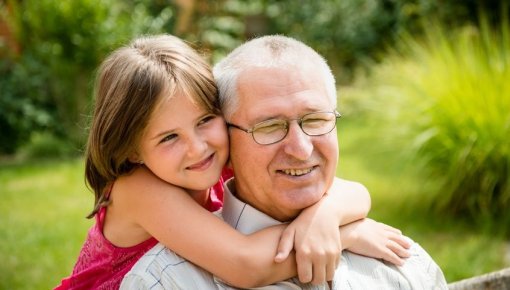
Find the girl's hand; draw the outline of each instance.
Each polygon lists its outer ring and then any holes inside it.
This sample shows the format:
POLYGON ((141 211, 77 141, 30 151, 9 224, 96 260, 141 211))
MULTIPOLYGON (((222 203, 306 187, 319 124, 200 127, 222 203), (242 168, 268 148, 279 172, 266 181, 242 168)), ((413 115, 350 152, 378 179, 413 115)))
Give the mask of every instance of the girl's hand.
POLYGON ((296 251, 296 261, 299 280, 304 283, 311 282, 314 284, 321 284, 333 279, 334 273, 339 261, 342 248, 340 236, 338 216, 335 211, 330 208, 333 205, 324 198, 312 206, 302 211, 296 219, 290 223, 282 234, 278 248, 278 252, 275 258, 275 262, 281 262, 285 260, 292 249, 296 251))
POLYGON ((320 284, 333 279, 335 270, 340 260, 340 254, 343 249, 340 237, 339 227, 359 219, 365 218, 370 208, 371 200, 367 189, 359 183, 345 180, 335 177, 331 186, 321 200, 315 204, 305 209, 301 213, 287 228, 282 234, 275 259, 276 262, 284 261, 292 250, 295 249, 298 277, 301 282, 311 282, 315 284, 320 284))
POLYGON ((399 266, 403 265, 406 257, 407 259, 410 255, 408 250, 411 244, 408 238, 402 234, 400 230, 368 218, 363 219, 341 227, 341 233, 346 249, 354 253, 370 257, 382 259, 399 266))

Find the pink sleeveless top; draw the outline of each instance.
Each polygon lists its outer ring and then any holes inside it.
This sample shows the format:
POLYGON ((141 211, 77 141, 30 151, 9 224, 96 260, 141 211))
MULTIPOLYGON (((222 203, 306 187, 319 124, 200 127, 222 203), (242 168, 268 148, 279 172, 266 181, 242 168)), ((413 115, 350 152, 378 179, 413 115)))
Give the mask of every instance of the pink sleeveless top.
MULTIPOLYGON (((115 246, 104 237, 103 232, 103 226, 106 214, 106 208, 102 207, 96 215, 96 222, 93 227, 89 230, 87 238, 82 248, 72 274, 68 277, 63 279, 60 285, 53 289, 57 290, 70 289, 119 289, 122 280, 124 276, 141 257, 149 250, 159 242, 155 238, 151 238, 137 245, 131 247, 123 248, 115 246)), ((210 191, 209 199, 204 207, 212 212, 220 209, 223 201, 223 182, 232 176, 232 171, 228 169, 224 169, 221 177, 218 183, 213 186, 210 191)))

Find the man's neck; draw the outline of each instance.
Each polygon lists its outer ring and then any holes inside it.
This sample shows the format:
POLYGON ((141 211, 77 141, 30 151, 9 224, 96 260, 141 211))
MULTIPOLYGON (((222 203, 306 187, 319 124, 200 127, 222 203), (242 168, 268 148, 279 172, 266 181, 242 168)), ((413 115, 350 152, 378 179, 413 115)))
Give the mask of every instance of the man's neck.
POLYGON ((262 212, 237 198, 233 193, 234 190, 233 179, 226 182, 224 194, 224 201, 221 213, 224 220, 234 228, 240 232, 247 235, 268 227, 281 224, 281 223, 270 216, 262 212))

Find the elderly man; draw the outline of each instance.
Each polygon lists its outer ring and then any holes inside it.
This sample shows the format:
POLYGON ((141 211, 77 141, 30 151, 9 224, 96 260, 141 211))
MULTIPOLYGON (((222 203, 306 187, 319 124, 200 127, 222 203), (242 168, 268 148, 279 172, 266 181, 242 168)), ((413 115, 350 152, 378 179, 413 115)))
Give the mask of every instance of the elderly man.
MULTIPOLYGON (((230 130, 231 162, 235 177, 225 183, 225 197, 222 215, 225 221, 238 230, 246 234, 294 219, 301 210, 319 201, 333 181, 338 159, 338 144, 335 126, 339 114, 336 110, 336 91, 334 79, 329 68, 321 56, 304 44, 293 39, 280 36, 267 36, 250 41, 236 49, 214 68, 214 75, 220 91, 220 103, 230 130)), ((398 267, 379 260, 358 255, 344 251, 332 283, 321 285, 302 284, 295 278, 269 286, 266 289, 448 289, 441 271, 427 253, 414 242, 411 248, 411 255, 403 266, 398 267)), ((190 286, 199 289, 230 289, 226 284, 159 245, 146 254, 125 278, 121 288, 154 286, 158 289, 185 289, 190 286), (191 286, 182 281, 192 281, 196 283, 191 286), (161 260, 168 266, 162 271, 161 260), (151 278, 146 273, 163 276, 151 278), (161 263, 154 263, 158 258, 161 263)))

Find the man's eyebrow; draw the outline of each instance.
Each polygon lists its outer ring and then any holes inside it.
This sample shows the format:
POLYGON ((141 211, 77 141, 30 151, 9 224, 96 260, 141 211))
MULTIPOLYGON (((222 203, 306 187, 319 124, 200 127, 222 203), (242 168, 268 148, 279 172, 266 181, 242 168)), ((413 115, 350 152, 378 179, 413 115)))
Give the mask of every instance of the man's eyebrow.
POLYGON ((280 114, 268 116, 261 116, 257 117, 253 122, 252 120, 252 124, 255 125, 262 122, 275 119, 286 120, 298 118, 300 118, 307 114, 311 113, 320 112, 325 112, 334 111, 335 109, 331 110, 330 108, 325 109, 323 108, 312 107, 309 107, 305 108, 304 112, 294 117, 290 117, 284 116, 280 114))
POLYGON ((285 117, 280 115, 272 115, 270 116, 265 116, 259 117, 255 119, 254 124, 256 124, 270 120, 277 119, 285 119, 285 117))

